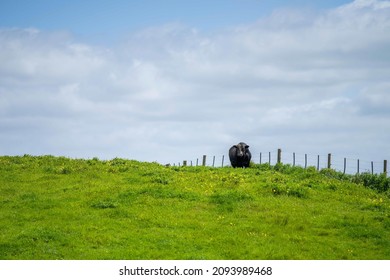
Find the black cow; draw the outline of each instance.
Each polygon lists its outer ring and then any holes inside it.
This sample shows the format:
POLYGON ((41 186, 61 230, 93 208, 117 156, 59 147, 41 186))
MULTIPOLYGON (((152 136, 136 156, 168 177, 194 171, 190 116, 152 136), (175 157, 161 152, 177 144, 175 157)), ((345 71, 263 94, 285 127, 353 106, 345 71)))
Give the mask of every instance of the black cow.
POLYGON ((242 142, 238 143, 240 144, 234 145, 229 149, 229 156, 232 167, 236 168, 237 167, 249 167, 249 165, 251 158, 251 154, 249 150, 249 146, 246 144, 242 142))

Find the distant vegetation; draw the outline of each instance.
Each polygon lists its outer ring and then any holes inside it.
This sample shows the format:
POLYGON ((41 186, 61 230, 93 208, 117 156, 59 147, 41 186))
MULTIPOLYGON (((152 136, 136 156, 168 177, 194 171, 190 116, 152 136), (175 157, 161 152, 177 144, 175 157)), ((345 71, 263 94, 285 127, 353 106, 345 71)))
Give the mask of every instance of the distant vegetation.
POLYGON ((356 176, 346 175, 327 169, 318 172, 313 166, 307 169, 280 164, 275 166, 252 164, 251 168, 245 169, 198 167, 167 167, 154 163, 146 163, 121 159, 102 161, 96 158, 87 160, 48 156, 35 157, 26 155, 21 157, 0 156, 0 259, 386 259, 390 259, 390 180, 384 175, 363 174, 356 176))

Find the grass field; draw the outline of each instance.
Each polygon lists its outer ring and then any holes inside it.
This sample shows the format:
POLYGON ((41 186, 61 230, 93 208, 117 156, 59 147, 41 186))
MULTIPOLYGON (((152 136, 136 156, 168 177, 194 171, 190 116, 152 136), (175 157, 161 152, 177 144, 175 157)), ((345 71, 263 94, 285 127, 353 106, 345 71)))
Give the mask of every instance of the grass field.
POLYGON ((104 161, 93 159, 87 160, 48 156, 35 157, 26 155, 19 157, 0 157, 0 259, 106 259, 279 259, 390 259, 390 200, 389 179, 384 176, 346 176, 331 170, 316 171, 314 167, 306 169, 282 165, 271 167, 267 165, 255 165, 247 169, 196 167, 166 167, 158 164, 119 159, 104 161))

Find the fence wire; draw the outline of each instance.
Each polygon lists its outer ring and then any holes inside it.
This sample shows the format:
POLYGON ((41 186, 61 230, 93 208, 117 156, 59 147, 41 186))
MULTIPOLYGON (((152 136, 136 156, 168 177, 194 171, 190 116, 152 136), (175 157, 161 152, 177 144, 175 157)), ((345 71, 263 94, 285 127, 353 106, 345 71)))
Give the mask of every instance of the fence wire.
MULTIPOLYGON (((292 166, 298 166, 306 168, 313 167, 319 170, 326 168, 328 168, 328 154, 324 155, 324 154, 317 155, 280 151, 280 155, 278 151, 272 151, 270 152, 262 152, 255 154, 252 153, 252 157, 251 161, 256 164, 269 164, 273 166, 278 163, 278 153, 280 156, 280 163, 284 164, 288 164, 292 166)), ((379 174, 384 173, 387 169, 387 161, 370 161, 353 158, 342 157, 331 154, 330 168, 334 170, 348 174, 366 173, 379 174)), ((188 160, 183 160, 182 162, 174 163, 173 166, 197 166, 220 167, 224 167, 231 166, 228 155, 215 156, 210 156, 204 155, 200 157, 188 160)))

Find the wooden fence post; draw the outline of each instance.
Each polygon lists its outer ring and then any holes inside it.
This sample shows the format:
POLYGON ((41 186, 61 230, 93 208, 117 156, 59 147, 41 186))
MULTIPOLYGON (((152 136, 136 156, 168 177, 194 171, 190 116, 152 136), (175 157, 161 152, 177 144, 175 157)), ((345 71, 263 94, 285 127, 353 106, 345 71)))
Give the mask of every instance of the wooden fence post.
POLYGON ((203 157, 202 166, 206 166, 206 155, 203 155, 203 157))
POLYGON ((295 159, 296 161, 295 151, 293 154, 293 167, 295 167, 295 159))
POLYGON ((307 167, 307 154, 305 154, 305 170, 307 167))
POLYGON ((262 153, 260 151, 260 160, 259 164, 262 164, 262 153))
POLYGON ((358 158, 357 163, 357 174, 360 174, 360 161, 358 158))
POLYGON ((183 167, 187 166, 187 160, 183 160, 183 167))
POLYGON ((271 152, 269 152, 269 165, 271 165, 271 152))
POLYGON ((222 157, 222 168, 224 165, 224 154, 222 157))
POLYGON ((384 160, 383 172, 386 176, 387 172, 387 160, 384 160))
POLYGON ((331 167, 331 153, 328 154, 328 159, 327 168, 330 169, 331 167))
POLYGON ((347 161, 345 157, 344 159, 344 167, 343 174, 347 173, 346 172, 346 162, 347 164, 346 160, 347 161))
POLYGON ((215 165, 215 156, 213 156, 213 162, 212 167, 216 166, 215 165))
POLYGON ((319 171, 320 160, 320 156, 318 154, 317 159, 317 171, 319 171))
POLYGON ((278 149, 277 156, 277 163, 280 164, 281 162, 281 156, 282 150, 280 149, 278 149))
POLYGON ((371 161, 371 170, 372 176, 374 173, 374 168, 373 161, 371 161))

